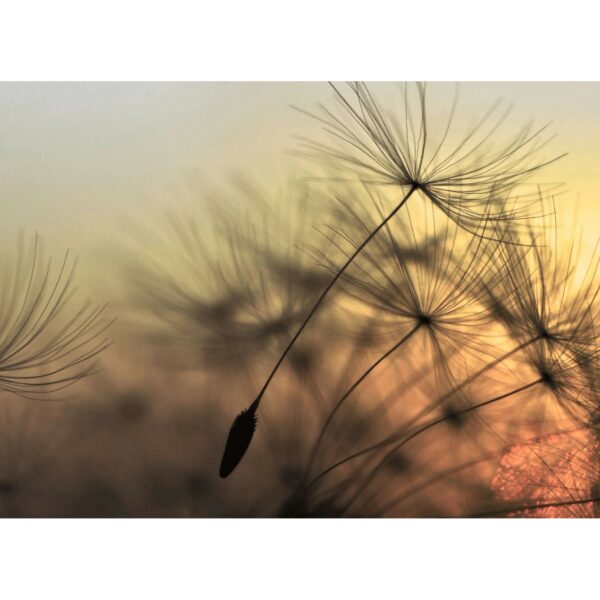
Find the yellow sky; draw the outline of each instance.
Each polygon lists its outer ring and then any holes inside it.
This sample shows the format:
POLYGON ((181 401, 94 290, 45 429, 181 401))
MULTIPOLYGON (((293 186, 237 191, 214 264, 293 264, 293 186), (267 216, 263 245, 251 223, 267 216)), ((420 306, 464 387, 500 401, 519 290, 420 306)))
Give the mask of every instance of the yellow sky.
MULTIPOLYGON (((137 84, 78 83, 0 84, 0 114, 3 123, 0 168, 0 191, 4 209, 1 227, 5 236, 19 227, 39 231, 52 243, 71 246, 85 255, 93 245, 97 247, 117 235, 123 219, 145 217, 163 207, 190 201, 224 181, 230 171, 242 171, 266 183, 283 181, 295 159, 285 152, 295 147, 294 134, 318 135, 320 129, 309 119, 291 108, 290 104, 313 110, 318 102, 332 103, 332 91, 326 83, 157 83, 137 84)), ((600 222, 596 208, 600 203, 600 178, 597 167, 600 150, 600 83, 503 83, 461 83, 461 106, 465 114, 482 112, 499 97, 514 106, 510 119, 518 126, 532 119, 537 123, 553 122, 551 128, 558 136, 551 149, 570 153, 545 175, 565 183, 567 192, 561 201, 567 211, 577 199, 586 225, 595 229, 600 222)), ((393 84, 372 84, 372 88, 385 100, 398 90, 393 84)), ((431 91, 443 101, 452 88, 447 84, 430 84, 431 91)))

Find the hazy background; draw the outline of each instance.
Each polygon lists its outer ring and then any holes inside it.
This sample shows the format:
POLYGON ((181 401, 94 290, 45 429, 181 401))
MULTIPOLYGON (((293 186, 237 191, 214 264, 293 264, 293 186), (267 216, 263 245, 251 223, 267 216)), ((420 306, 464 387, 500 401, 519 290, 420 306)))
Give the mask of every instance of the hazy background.
MULTIPOLYGON (((319 127, 289 105, 313 110, 318 102, 330 102, 333 93, 325 82, 307 83, 5 83, 0 86, 0 113, 2 120, 0 171, 0 192, 4 209, 0 226, 3 233, 22 227, 40 229, 48 239, 69 241, 71 245, 87 246, 101 236, 114 235, 123 215, 135 216, 200 194, 206 189, 219 184, 230 171, 241 170, 264 181, 282 181, 293 158, 284 152, 294 148, 293 134, 315 134, 319 127)), ((587 219, 597 223, 594 207, 600 198, 596 164, 600 151, 600 83, 461 83, 461 107, 480 113, 500 96, 515 107, 510 118, 518 125, 533 118, 537 123, 553 122, 551 129, 557 133, 556 149, 570 154, 552 169, 552 177, 565 181, 571 199, 579 199, 587 219)))

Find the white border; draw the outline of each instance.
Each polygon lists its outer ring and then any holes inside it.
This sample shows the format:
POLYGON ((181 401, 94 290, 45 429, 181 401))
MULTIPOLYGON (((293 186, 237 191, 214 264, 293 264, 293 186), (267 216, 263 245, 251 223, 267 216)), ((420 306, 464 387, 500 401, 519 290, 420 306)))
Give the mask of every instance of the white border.
MULTIPOLYGON (((329 79, 404 80, 580 80, 600 79, 597 55, 597 21, 593 4, 578 0, 560 3, 507 0, 501 3, 474 1, 394 1, 310 0, 284 3, 280 0, 133 2, 106 0, 101 2, 20 0, 2 8, 0 79, 9 80, 321 80, 329 79)), ((596 595, 598 525, 591 521, 262 521, 26 520, 0 523, 3 596, 12 600, 23 598, 132 599, 171 598, 246 599, 459 598, 587 598, 596 595)))
POLYGON ((49 520, 7 521, 0 524, 3 596, 12 600, 36 598, 55 599, 193 599, 227 600, 236 599, 335 600, 402 598, 413 600, 483 598, 487 600, 593 598, 597 592, 597 542, 599 530, 596 521, 488 520, 131 520, 49 520))
POLYGON ((0 45, 2 56, 0 78, 14 80, 49 79, 58 80, 325 80, 329 79, 404 80, 424 79, 491 80, 598 79, 596 3, 574 0, 564 3, 535 0, 508 0, 492 3, 475 0, 305 0, 301 2, 274 0, 231 1, 157 0, 52 0, 22 0, 3 6, 0 45))

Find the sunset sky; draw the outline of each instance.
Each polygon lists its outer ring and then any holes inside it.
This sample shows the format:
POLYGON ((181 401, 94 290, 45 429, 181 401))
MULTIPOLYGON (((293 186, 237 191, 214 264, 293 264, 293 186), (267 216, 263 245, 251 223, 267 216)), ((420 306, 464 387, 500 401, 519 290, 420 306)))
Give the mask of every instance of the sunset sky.
MULTIPOLYGON (((1 230, 9 236, 18 229, 41 232, 51 246, 74 248, 91 266, 103 246, 118 236, 124 220, 142 220, 166 208, 194 203, 200 207, 206 193, 224 183, 231 173, 244 173, 273 188, 282 183, 299 162, 289 151, 296 147, 295 135, 320 136, 319 125, 291 107, 314 110, 320 102, 332 106, 333 92, 326 82, 292 83, 1 83, 0 108, 3 124, 0 188, 4 209, 1 230)), ((461 115, 482 114, 500 98, 504 106, 513 105, 509 120, 516 128, 532 120, 539 126, 551 121, 549 131, 558 135, 549 148, 549 153, 570 153, 543 173, 543 177, 566 184, 559 205, 568 212, 578 205, 587 227, 595 227, 600 219, 594 207, 600 202, 600 177, 596 169, 600 152, 600 120, 596 112, 600 101, 600 83, 541 83, 460 83, 461 115)), ((431 95, 438 104, 450 104, 454 86, 447 83, 428 84, 431 95)), ((399 85, 387 83, 370 86, 390 107, 399 85)))

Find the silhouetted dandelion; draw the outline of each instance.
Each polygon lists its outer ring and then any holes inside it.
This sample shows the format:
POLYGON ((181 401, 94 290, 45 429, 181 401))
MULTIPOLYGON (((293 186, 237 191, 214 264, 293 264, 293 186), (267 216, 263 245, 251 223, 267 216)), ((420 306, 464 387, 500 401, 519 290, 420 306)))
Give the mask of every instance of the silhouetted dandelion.
MULTIPOLYGON (((386 463, 401 449, 418 437, 440 425, 479 411, 489 406, 520 396, 527 392, 527 397, 520 401, 531 407, 531 399, 529 395, 533 391, 539 391, 548 394, 571 415, 581 421, 589 418, 597 398, 596 390, 589 387, 590 379, 581 373, 582 366, 579 361, 574 360, 564 353, 552 356, 539 345, 534 347, 536 352, 527 356, 528 363, 534 372, 530 380, 511 389, 486 400, 474 402, 453 411, 450 415, 444 410, 440 416, 401 434, 402 440, 389 449, 370 471, 367 477, 348 502, 346 510, 352 506, 356 500, 367 488, 386 463)), ((392 438, 337 463, 322 473, 319 478, 352 459, 371 451, 388 446, 392 443, 392 438)), ((591 368, 591 364, 585 366, 591 368)))
MULTIPOLYGON (((331 83, 340 111, 334 111, 322 106, 319 114, 308 114, 322 123, 337 145, 304 140, 305 153, 318 161, 342 167, 347 175, 373 184, 395 186, 408 191, 394 212, 417 190, 450 218, 467 228, 477 227, 482 218, 505 222, 514 221, 517 215, 524 217, 521 210, 508 210, 502 205, 506 196, 531 178, 534 173, 562 157, 541 158, 541 151, 552 138, 543 138, 548 125, 536 129, 530 124, 514 132, 502 134, 510 109, 498 112, 498 102, 478 121, 461 133, 455 131, 455 115, 458 103, 458 86, 448 109, 446 121, 434 132, 429 114, 426 84, 417 83, 412 91, 406 83, 398 97, 399 104, 391 113, 380 106, 365 83, 349 83, 347 95, 331 83), (490 210, 490 202, 497 210, 490 210)), ((531 198, 529 193, 521 198, 524 210, 528 208, 531 198)))
MULTIPOLYGON (((385 361, 391 358, 421 330, 425 333, 430 352, 424 351, 423 356, 430 357, 435 369, 442 369, 444 378, 451 377, 450 355, 455 359, 468 352, 479 354, 491 353, 480 334, 490 321, 490 314, 485 302, 486 289, 481 283, 489 279, 488 274, 493 267, 494 249, 499 244, 482 235, 462 237, 460 228, 450 220, 445 219, 442 224, 436 222, 435 214, 427 209, 423 212, 406 210, 407 220, 388 225, 345 274, 341 286, 354 301, 356 320, 368 318, 374 322, 371 328, 379 341, 392 340, 390 347, 365 370, 336 402, 324 422, 309 463, 310 468, 325 434, 334 417, 352 393, 385 361)), ((340 235, 349 254, 357 246, 350 235, 346 233, 340 235)), ((358 229, 369 229, 371 223, 360 217, 358 229)))
POLYGON ((54 270, 51 261, 44 259, 40 242, 37 235, 27 250, 24 245, 24 241, 20 238, 15 262, 3 266, 0 295, 0 320, 2 327, 0 334, 0 389, 31 399, 42 399, 54 392, 60 391, 95 371, 93 359, 109 345, 110 341, 104 334, 110 323, 103 319, 104 307, 94 307, 87 304, 76 304, 73 285, 76 261, 71 260, 68 251, 60 265, 54 270))
POLYGON ((584 270, 574 239, 566 243, 559 238, 555 228, 546 227, 539 231, 530 231, 525 245, 516 244, 499 247, 496 255, 497 273, 503 274, 500 286, 489 290, 489 303, 497 319, 503 323, 516 341, 523 345, 541 343, 550 347, 560 347, 574 355, 595 353, 597 349, 596 333, 594 324, 598 316, 598 298, 600 291, 598 272, 600 258, 595 251, 584 270))
POLYGON ((324 122, 331 131, 354 151, 358 150, 359 157, 318 144, 308 144, 321 158, 328 157, 349 164, 357 171, 365 170, 404 190, 404 196, 360 242, 349 257, 335 269, 333 276, 310 309, 271 370, 252 405, 257 409, 270 383, 288 354, 336 282, 373 239, 400 210, 415 192, 421 194, 449 217, 466 229, 477 229, 482 221, 512 222, 524 215, 513 206, 507 211, 505 205, 507 195, 539 169, 554 160, 536 162, 534 157, 539 149, 540 130, 532 132, 527 127, 507 142, 493 149, 484 149, 485 145, 495 132, 501 121, 480 136, 485 119, 463 137, 453 149, 446 151, 445 146, 450 129, 454 107, 444 133, 438 143, 432 143, 428 133, 425 88, 418 85, 420 119, 415 127, 406 108, 403 115, 406 125, 403 129, 389 125, 364 84, 350 84, 359 107, 354 106, 334 87, 349 120, 349 125, 326 110, 324 122), (501 199, 497 208, 496 198, 501 199))
MULTIPOLYGON (((459 307, 462 296, 457 290, 464 288, 467 311, 456 322, 457 327, 468 324, 473 317, 483 329, 495 319, 505 324, 519 344, 496 359, 491 354, 488 363, 460 383, 456 383, 450 369, 445 370, 452 384, 448 392, 440 396, 411 422, 403 424, 396 433, 331 465, 309 483, 310 487, 333 471, 366 454, 391 447, 370 471, 344 510, 348 509, 372 482, 376 474, 409 442, 441 424, 465 423, 465 419, 487 407, 527 394, 520 402, 532 411, 534 398, 548 398, 571 419, 586 421, 597 405, 598 351, 595 325, 598 291, 596 258, 579 278, 573 266, 574 253, 569 254, 565 264, 553 259, 548 247, 533 236, 528 245, 508 243, 486 244, 483 253, 488 259, 473 263, 485 268, 479 272, 467 258, 468 270, 473 276, 473 289, 469 290, 469 279, 458 263, 456 288, 451 295, 459 307), (491 398, 473 401, 464 395, 471 384, 510 359, 526 373, 525 380, 491 398), (419 425, 418 419, 435 409, 439 414, 419 425), (506 308, 498 313, 498 298, 503 298, 506 308)), ((385 312, 394 307, 396 315, 413 322, 413 327, 420 328, 418 316, 425 312, 419 302, 411 302, 415 290, 427 290, 436 280, 431 273, 440 275, 444 270, 436 266, 435 257, 443 261, 443 243, 432 244, 432 257, 422 261, 406 253, 399 263, 404 274, 425 264, 432 268, 428 275, 424 266, 421 278, 405 278, 404 284, 393 287, 394 277, 379 277, 392 262, 374 261, 366 250, 345 279, 358 288, 357 298, 370 297, 374 309, 385 312), (402 308, 390 303, 390 287, 402 308)), ((378 360, 348 389, 351 393, 382 360, 378 360)), ((472 340, 466 338, 461 345, 467 347, 472 340)), ((339 403, 334 406, 332 415, 341 407, 339 403)), ((442 352, 439 361, 447 366, 442 352)), ((377 252, 379 258, 387 253, 377 252)), ((325 430, 331 419, 325 422, 325 430)))
MULTIPOLYGON (((143 496, 166 510, 201 512, 209 504, 216 513, 292 516, 460 515, 509 510, 520 515, 529 500, 542 515, 546 504, 570 500, 543 494, 548 477, 538 471, 537 493, 528 496, 507 470, 521 442, 587 425, 599 409, 597 335, 598 287, 597 258, 583 262, 574 235, 564 244, 544 205, 549 186, 533 185, 533 176, 556 159, 547 149, 546 128, 528 125, 512 132, 507 114, 494 106, 479 120, 457 118, 458 95, 447 103, 447 112, 431 110, 431 93, 424 85, 406 86, 392 112, 386 111, 364 84, 354 83, 346 90, 333 86, 339 110, 325 108, 316 116, 332 137, 325 141, 303 140, 298 153, 317 161, 318 169, 305 187, 295 183, 281 194, 271 194, 243 179, 198 215, 171 212, 159 225, 159 236, 145 236, 127 274, 137 289, 139 318, 152 317, 157 339, 178 343, 166 346, 174 363, 193 365, 176 375, 189 381, 191 404, 236 413, 223 448, 209 431, 222 436, 215 422, 185 424, 190 440, 204 439, 202 448, 212 465, 220 458, 219 477, 230 477, 254 443, 249 469, 226 486, 214 485, 209 496, 201 464, 160 473, 159 493, 143 496), (183 490, 181 472, 199 472, 193 493, 183 490), (499 471, 519 489, 509 498, 498 486, 499 471), (268 389, 274 402, 261 403, 268 389)), ((593 475, 576 501, 588 512, 597 486, 593 475)), ((560 471, 571 457, 552 463, 560 471)))

